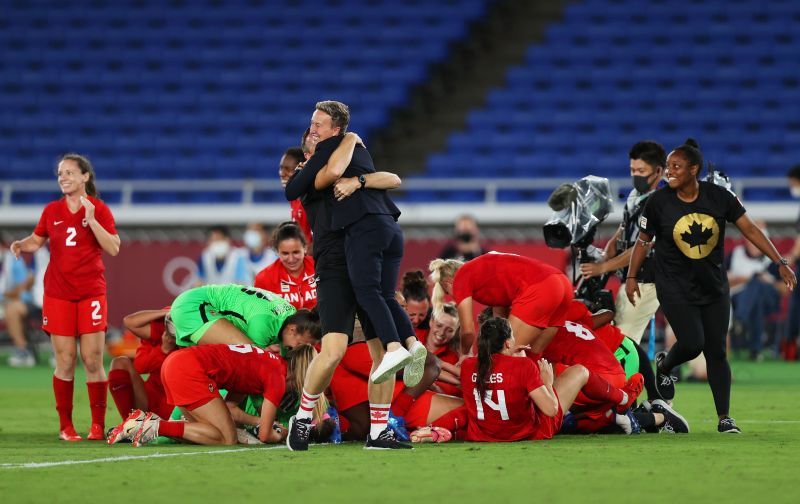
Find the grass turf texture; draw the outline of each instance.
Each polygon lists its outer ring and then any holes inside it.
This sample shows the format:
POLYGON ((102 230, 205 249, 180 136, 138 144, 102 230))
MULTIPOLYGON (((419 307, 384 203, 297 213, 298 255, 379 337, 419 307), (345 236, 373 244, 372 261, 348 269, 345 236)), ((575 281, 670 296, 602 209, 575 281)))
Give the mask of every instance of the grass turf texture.
MULTIPOLYGON (((285 448, 207 447, 182 445, 148 446, 138 449, 125 445, 110 446, 97 442, 66 443, 57 440, 57 418, 53 404, 50 368, 16 369, 0 367, 0 492, 3 502, 87 502, 122 497, 143 502, 220 502, 233 495, 240 501, 317 502, 571 502, 603 500, 629 502, 697 502, 701 499, 725 502, 800 502, 797 473, 800 456, 800 365, 777 362, 753 363, 735 362, 732 413, 745 433, 741 436, 717 434, 711 396, 707 384, 680 383, 677 389, 676 408, 690 421, 691 435, 589 436, 563 436, 547 442, 502 444, 451 443, 444 445, 418 445, 414 451, 390 452, 364 451, 360 445, 320 446, 306 453, 290 453, 285 448), (21 468, 19 464, 66 461, 98 461, 60 466, 21 468)), ((75 426, 84 436, 90 422, 86 390, 80 374, 76 383, 75 426)), ((108 424, 120 421, 109 397, 108 424)))

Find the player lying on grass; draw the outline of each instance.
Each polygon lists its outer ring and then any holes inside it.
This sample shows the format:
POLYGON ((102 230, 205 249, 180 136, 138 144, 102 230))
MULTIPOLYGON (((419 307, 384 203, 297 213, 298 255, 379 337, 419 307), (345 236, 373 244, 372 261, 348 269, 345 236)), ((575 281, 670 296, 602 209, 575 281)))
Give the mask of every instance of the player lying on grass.
POLYGON ((229 445, 238 443, 236 425, 226 402, 219 396, 219 389, 228 390, 228 401, 236 401, 249 394, 258 394, 264 398, 257 428, 257 437, 261 442, 276 443, 285 440, 286 430, 279 427, 273 428, 277 409, 286 388, 286 370, 284 362, 279 356, 248 344, 240 345, 206 345, 180 350, 169 355, 162 367, 162 378, 169 403, 174 404, 180 409, 186 421, 168 421, 151 412, 133 411, 123 423, 114 428, 108 438, 109 445, 129 438, 136 447, 148 443, 160 435, 180 439, 201 445, 229 445))
POLYGON ((463 396, 468 412, 467 440, 495 442, 550 439, 560 431, 564 411, 569 409, 578 393, 586 384, 589 377, 588 369, 580 365, 571 366, 555 378, 551 364, 543 358, 535 363, 523 355, 524 347, 517 346, 509 322, 501 318, 489 318, 481 327, 477 343, 478 355, 464 360, 461 369, 461 376, 463 396))
POLYGON ((114 358, 111 362, 109 374, 109 389, 115 404, 123 420, 135 409, 153 412, 162 417, 168 417, 174 406, 168 403, 161 378, 161 367, 168 354, 176 348, 174 334, 169 334, 165 324, 165 319, 171 307, 158 310, 142 310, 126 316, 123 320, 124 326, 142 341, 133 359, 123 356, 114 358), (142 375, 149 375, 145 380, 142 375))
MULTIPOLYGON (((464 427, 466 423, 466 412, 463 407, 463 401, 457 397, 435 393, 428 389, 438 376, 439 370, 435 359, 429 353, 423 378, 415 387, 407 388, 400 380, 395 383, 390 409, 394 416, 403 418, 407 429, 416 431, 411 434, 412 441, 434 441, 443 442, 449 440, 455 431, 464 427)), ((366 437, 370 428, 370 407, 368 397, 368 387, 373 386, 369 379, 373 362, 368 349, 368 344, 379 344, 379 340, 370 340, 350 345, 335 372, 330 385, 330 390, 339 413, 344 439, 360 440, 366 437)))
POLYGON ((277 294, 261 289, 234 284, 205 286, 191 289, 179 295, 173 302, 170 315, 175 327, 177 345, 181 347, 211 344, 252 344, 258 347, 284 351, 306 343, 316 343, 321 338, 319 320, 316 313, 305 310, 298 311, 287 301, 277 294))

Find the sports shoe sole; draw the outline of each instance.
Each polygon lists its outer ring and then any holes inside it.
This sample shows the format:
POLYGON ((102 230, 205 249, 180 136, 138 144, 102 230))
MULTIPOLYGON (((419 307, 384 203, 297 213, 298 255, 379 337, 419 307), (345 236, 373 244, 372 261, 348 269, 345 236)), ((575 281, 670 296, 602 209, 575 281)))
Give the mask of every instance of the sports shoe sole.
POLYGON ((426 347, 419 345, 412 354, 412 362, 404 367, 403 380, 406 387, 414 387, 420 382, 424 374, 427 355, 426 347))
POLYGON ((390 368, 388 368, 378 375, 374 373, 371 375, 371 379, 374 384, 379 384, 384 382, 394 375, 400 370, 406 367, 412 362, 413 358, 411 354, 409 354, 408 357, 400 361, 390 368))
POLYGON ((690 427, 688 421, 681 415, 676 411, 669 406, 665 400, 657 399, 651 402, 652 405, 657 405, 665 410, 674 416, 681 420, 686 427, 687 431, 686 433, 690 433, 690 427))

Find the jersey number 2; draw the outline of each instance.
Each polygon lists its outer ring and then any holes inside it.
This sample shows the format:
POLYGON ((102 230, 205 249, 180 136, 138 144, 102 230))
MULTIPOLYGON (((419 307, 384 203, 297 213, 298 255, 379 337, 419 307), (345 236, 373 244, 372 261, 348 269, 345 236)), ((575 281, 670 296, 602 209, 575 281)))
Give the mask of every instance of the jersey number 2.
POLYGON ((493 390, 486 391, 486 393, 483 401, 481 401, 478 390, 473 388, 473 395, 476 402, 477 416, 479 420, 485 420, 485 417, 483 405, 484 403, 491 409, 499 412, 502 420, 508 420, 509 418, 508 412, 505 400, 504 390, 497 390, 497 402, 492 401, 493 390))
POLYGON ((77 234, 76 228, 74 227, 68 227, 67 230, 68 235, 65 242, 66 246, 70 246, 73 247, 77 245, 75 238, 77 234))

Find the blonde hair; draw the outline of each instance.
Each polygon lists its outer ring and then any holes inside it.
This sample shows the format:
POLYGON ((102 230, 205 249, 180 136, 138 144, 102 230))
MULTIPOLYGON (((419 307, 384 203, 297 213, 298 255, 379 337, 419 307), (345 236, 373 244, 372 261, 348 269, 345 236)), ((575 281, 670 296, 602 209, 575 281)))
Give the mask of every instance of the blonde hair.
MULTIPOLYGON (((455 319, 454 336, 447 345, 449 349, 460 355, 461 351, 461 339, 460 330, 461 326, 456 304, 452 302, 447 302, 442 305, 442 311, 438 314, 449 316, 455 319)), ((438 322, 439 318, 435 312, 432 316, 438 322)))
POLYGON ((443 313, 444 297, 445 293, 441 283, 445 280, 454 278, 458 270, 464 263, 454 259, 435 259, 429 263, 429 269, 431 273, 430 278, 434 283, 431 300, 433 308, 433 312, 435 316, 439 314, 443 313))
MULTIPOLYGON (((313 346, 305 344, 293 349, 288 356, 288 369, 289 383, 295 392, 302 393, 306 373, 311 362, 317 353, 313 346)), ((318 423, 321 422, 329 406, 326 397, 322 394, 316 404, 313 413, 314 420, 318 423)))

